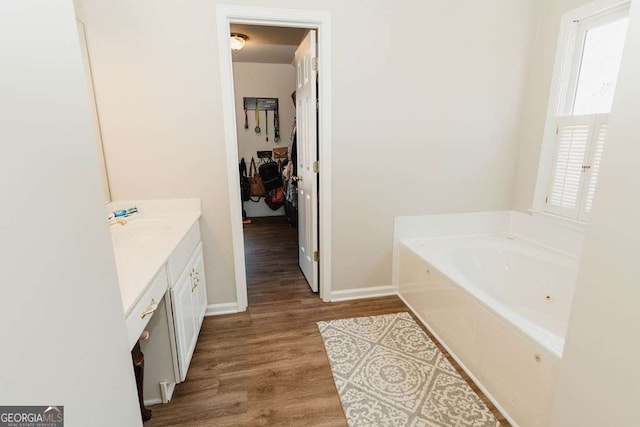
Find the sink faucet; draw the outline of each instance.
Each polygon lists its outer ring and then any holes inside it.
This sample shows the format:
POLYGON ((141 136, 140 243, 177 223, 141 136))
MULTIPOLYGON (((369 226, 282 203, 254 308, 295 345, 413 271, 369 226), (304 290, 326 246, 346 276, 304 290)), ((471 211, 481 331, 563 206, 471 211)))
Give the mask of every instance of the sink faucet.
POLYGON ((123 226, 128 223, 127 222, 125 219, 119 218, 109 219, 109 227, 114 226, 119 224, 119 225, 123 226))

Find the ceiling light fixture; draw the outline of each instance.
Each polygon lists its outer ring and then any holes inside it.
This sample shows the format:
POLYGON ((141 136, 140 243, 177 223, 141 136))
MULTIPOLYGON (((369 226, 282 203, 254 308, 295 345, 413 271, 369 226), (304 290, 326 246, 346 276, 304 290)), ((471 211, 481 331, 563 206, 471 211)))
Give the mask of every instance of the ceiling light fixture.
POLYGON ((231 33, 230 36, 230 41, 231 49, 235 52, 240 51, 245 45, 247 39, 248 41, 248 37, 246 35, 238 33, 231 33))

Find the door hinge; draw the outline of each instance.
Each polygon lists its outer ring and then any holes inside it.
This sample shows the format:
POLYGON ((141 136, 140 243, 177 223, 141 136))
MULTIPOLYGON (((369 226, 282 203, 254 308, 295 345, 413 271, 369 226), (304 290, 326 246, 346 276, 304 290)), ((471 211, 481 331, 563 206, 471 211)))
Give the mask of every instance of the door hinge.
POLYGON ((318 57, 313 57, 312 60, 312 70, 314 71, 318 71, 318 57))
POLYGON ((314 174, 315 173, 319 173, 319 161, 314 161, 312 166, 314 174))
POLYGON ((556 129, 556 135, 560 134, 559 133, 559 125, 556 129))
POLYGON ((318 262, 320 257, 319 252, 320 251, 314 251, 313 254, 313 258, 314 262, 318 262))
POLYGON ((545 204, 548 204, 548 196, 546 196, 545 199, 545 204))

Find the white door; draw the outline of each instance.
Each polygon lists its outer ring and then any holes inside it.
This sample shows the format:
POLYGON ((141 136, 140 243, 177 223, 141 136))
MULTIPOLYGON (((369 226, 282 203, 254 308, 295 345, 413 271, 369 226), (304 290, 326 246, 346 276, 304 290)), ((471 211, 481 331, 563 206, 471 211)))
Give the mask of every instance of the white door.
POLYGON ((314 292, 318 292, 318 262, 314 258, 314 254, 318 249, 318 202, 318 195, 317 176, 313 167, 317 159, 317 89, 316 84, 317 78, 315 69, 316 53, 316 32, 311 30, 296 50, 295 59, 297 81, 296 88, 297 148, 298 204, 299 256, 299 264, 302 271, 311 288, 314 292))

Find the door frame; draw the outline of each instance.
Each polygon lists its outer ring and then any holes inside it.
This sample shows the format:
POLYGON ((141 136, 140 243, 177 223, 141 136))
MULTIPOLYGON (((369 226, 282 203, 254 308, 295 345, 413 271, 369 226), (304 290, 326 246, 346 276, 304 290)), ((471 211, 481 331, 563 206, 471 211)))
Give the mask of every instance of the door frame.
POLYGON ((319 138, 318 142, 320 170, 319 179, 320 190, 318 195, 319 211, 319 246, 320 254, 319 276, 320 298, 326 302, 331 301, 331 203, 332 197, 331 158, 331 21, 329 12, 321 11, 272 8, 229 5, 216 5, 216 17, 226 151, 232 240, 236 288, 237 311, 246 311, 248 303, 241 203, 239 183, 237 135, 232 56, 230 45, 230 24, 243 24, 317 29, 318 41, 318 72, 321 77, 318 83, 319 113, 318 126, 319 138))

